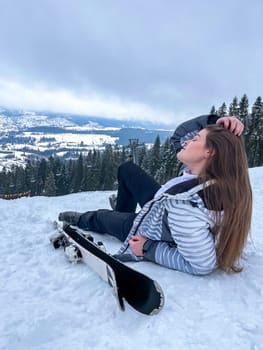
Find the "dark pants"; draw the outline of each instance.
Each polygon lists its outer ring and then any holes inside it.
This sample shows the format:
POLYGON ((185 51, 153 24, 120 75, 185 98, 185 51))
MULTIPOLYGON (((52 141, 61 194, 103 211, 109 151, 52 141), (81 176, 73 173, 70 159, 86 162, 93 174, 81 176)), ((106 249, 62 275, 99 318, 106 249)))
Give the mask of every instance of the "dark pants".
POLYGON ((160 185, 144 171, 138 166, 131 162, 126 162, 119 167, 118 172, 118 185, 117 204, 115 210, 100 210, 87 212, 81 215, 78 226, 83 229, 90 230, 101 233, 107 233, 123 241, 125 240, 131 228, 136 215, 135 211, 138 203, 142 207, 147 202, 152 199, 160 187, 160 185))

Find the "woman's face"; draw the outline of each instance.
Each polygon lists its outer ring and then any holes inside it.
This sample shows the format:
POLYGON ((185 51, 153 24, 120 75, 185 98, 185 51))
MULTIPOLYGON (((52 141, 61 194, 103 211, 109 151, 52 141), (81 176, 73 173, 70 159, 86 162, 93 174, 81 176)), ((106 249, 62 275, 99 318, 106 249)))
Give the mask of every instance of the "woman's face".
POLYGON ((193 174, 199 174, 205 165, 208 159, 211 155, 211 150, 207 148, 206 143, 206 137, 208 133, 207 129, 203 129, 192 139, 185 142, 184 147, 178 152, 177 157, 180 161, 187 165, 193 174))

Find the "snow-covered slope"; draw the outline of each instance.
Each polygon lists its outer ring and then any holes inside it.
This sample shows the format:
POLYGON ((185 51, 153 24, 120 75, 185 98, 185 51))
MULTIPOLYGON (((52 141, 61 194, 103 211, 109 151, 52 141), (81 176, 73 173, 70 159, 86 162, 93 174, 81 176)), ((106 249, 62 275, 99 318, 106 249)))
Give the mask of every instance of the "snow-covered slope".
POLYGON ((52 127, 71 127, 75 125, 75 124, 71 122, 67 119, 62 117, 50 117, 46 115, 39 115, 33 112, 27 113, 25 113, 18 116, 10 116, 0 115, 0 132, 15 131, 23 130, 28 128, 45 126, 52 127))
MULTIPOLYGON (((59 350, 76 349, 80 350, 97 349, 120 350, 148 349, 155 350, 177 349, 188 350, 222 349, 241 350, 263 350, 263 241, 262 233, 263 221, 263 167, 250 170, 254 196, 254 205, 252 234, 247 246, 243 260, 244 270, 241 274, 228 275, 218 271, 206 277, 195 277, 145 262, 130 265, 158 280, 165 293, 165 307, 157 316, 144 316, 135 312, 127 304, 125 313, 119 310, 110 288, 94 273, 82 264, 72 265, 66 259, 62 250, 56 251, 51 248, 48 237, 53 233, 52 222, 60 211, 72 209, 82 211, 108 207, 108 196, 111 192, 88 192, 53 198, 43 197, 23 198, 11 201, 0 200, 1 263, 0 278, 0 350, 59 350)), ((104 234, 103 238, 109 251, 116 251, 120 243, 104 234)))

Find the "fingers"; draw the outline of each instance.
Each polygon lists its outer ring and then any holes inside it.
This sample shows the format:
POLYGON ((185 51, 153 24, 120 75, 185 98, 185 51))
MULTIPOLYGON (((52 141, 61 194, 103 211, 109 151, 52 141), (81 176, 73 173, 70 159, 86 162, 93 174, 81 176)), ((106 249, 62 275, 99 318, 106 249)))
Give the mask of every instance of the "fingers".
POLYGON ((146 240, 147 239, 141 236, 132 236, 130 240, 129 239, 129 244, 133 252, 136 256, 143 256, 143 251, 142 253, 143 246, 146 240))
POLYGON ((223 124, 224 128, 228 129, 227 128, 229 127, 230 123, 229 119, 226 117, 222 117, 221 119, 220 117, 217 121, 217 124, 223 124))
POLYGON ((231 116, 226 116, 218 119, 216 123, 218 124, 222 124, 224 128, 228 129, 232 132, 237 136, 240 136, 242 133, 244 129, 244 125, 240 120, 235 117, 231 116))
POLYGON ((244 127, 243 123, 238 119, 234 117, 229 117, 229 125, 230 123, 229 127, 230 131, 234 133, 235 135, 240 136, 242 134, 244 127))
POLYGON ((140 241, 140 237, 138 236, 132 236, 130 240, 129 239, 129 244, 131 242, 132 245, 134 243, 140 241))

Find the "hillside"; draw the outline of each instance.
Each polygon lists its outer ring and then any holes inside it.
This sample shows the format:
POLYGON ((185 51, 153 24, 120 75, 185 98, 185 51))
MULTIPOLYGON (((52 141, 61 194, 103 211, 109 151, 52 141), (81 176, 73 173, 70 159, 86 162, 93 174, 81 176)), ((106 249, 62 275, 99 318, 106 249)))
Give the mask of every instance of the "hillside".
POLYGON ((99 151, 105 150, 105 145, 112 145, 127 146, 134 142, 142 144, 150 145, 154 143, 158 134, 162 143, 172 135, 175 125, 169 127, 165 127, 161 124, 151 123, 122 121, 91 116, 84 116, 46 112, 23 111, 0 108, 0 172, 4 169, 10 170, 14 166, 24 166, 28 160, 48 158, 50 156, 55 156, 69 158, 73 158, 80 153, 85 154, 95 149, 99 151))
MULTIPOLYGON (((228 275, 218 271, 206 277, 195 277, 161 267, 151 263, 134 263, 129 265, 151 276, 159 282, 165 292, 165 307, 157 316, 144 316, 135 312, 127 304, 125 313, 119 310, 110 288, 94 273, 82 264, 72 265, 66 259, 63 252, 52 249, 49 243, 49 236, 55 232, 51 225, 60 211, 69 210, 83 211, 101 208, 109 208, 108 201, 109 192, 90 192, 74 194, 61 197, 41 197, 23 198, 11 201, 0 200, 1 221, 0 221, 2 265, 0 271, 0 350, 65 350, 76 349, 80 350, 97 349, 120 350, 148 349, 155 350, 177 349, 188 350, 224 349, 239 350, 263 350, 263 273, 263 238, 262 234, 263 220, 263 167, 250 169, 254 200, 252 233, 246 248, 243 260, 244 269, 240 274, 228 275)), ((115 252, 121 244, 113 238, 101 235, 109 252, 115 252)))

